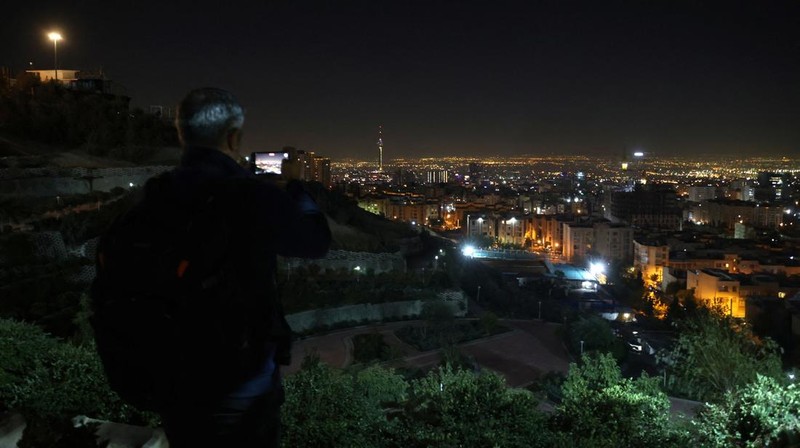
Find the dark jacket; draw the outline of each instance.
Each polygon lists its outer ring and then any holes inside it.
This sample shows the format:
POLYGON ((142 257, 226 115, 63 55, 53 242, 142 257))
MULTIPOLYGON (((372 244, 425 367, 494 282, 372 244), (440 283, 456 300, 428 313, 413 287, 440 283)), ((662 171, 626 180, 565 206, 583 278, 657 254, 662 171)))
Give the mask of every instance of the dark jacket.
POLYGON ((191 147, 185 150, 179 167, 170 174, 171 179, 170 198, 160 198, 171 203, 182 204, 203 201, 221 185, 235 183, 235 196, 228 199, 235 229, 231 234, 231 246, 235 248, 237 277, 242 283, 242 291, 257 298, 264 306, 277 304, 277 309, 262 309, 255 312, 264 321, 253 323, 256 330, 270 328, 271 334, 256 332, 253 343, 258 344, 262 338, 277 343, 276 361, 280 364, 289 364, 291 331, 285 321, 275 285, 276 256, 315 258, 324 256, 332 240, 326 219, 313 200, 298 181, 290 181, 284 190, 275 184, 258 178, 226 155, 214 149, 191 147))
MULTIPOLYGON (((264 254, 274 262, 276 254, 283 256, 317 258, 325 255, 330 244, 331 236, 326 219, 312 199, 297 181, 288 183, 286 192, 270 182, 254 182, 254 202, 242 213, 252 218, 255 226, 260 229, 270 230, 270 235, 262 235, 267 247, 260 247, 264 254)), ((174 172, 177 187, 178 201, 191 200, 203 191, 203 185, 217 180, 236 178, 256 179, 256 176, 238 164, 231 158, 213 148, 186 148, 179 167, 174 172)))
POLYGON ((91 289, 93 327, 99 353, 112 388, 127 400, 144 409, 165 411, 174 410, 173 417, 195 407, 199 412, 220 406, 222 397, 251 400, 272 390, 280 393, 277 364, 287 364, 292 334, 283 316, 275 282, 277 256, 317 257, 326 254, 331 238, 326 219, 299 183, 288 183, 288 191, 256 178, 230 158, 216 149, 187 148, 179 167, 146 182, 143 200, 115 220, 99 242, 96 260, 97 274, 91 289))

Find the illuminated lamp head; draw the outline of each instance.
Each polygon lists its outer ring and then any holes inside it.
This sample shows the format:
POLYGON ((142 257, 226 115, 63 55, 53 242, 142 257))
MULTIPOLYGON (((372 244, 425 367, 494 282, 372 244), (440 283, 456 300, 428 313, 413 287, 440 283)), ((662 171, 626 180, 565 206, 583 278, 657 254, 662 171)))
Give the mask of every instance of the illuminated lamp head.
POLYGON ((605 271, 605 267, 602 263, 594 262, 590 264, 589 270, 591 274, 595 276, 603 274, 605 271))

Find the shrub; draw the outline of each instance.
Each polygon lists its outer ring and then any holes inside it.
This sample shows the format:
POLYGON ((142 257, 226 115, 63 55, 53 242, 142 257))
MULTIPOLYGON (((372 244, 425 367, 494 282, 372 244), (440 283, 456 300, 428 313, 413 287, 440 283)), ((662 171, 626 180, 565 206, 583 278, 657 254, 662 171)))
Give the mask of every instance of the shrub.
POLYGON ((561 444, 574 446, 611 447, 680 446, 677 433, 672 430, 669 419, 669 402, 665 394, 658 389, 658 379, 645 377, 634 380, 623 378, 614 358, 611 354, 583 355, 581 365, 571 364, 569 373, 562 387, 562 400, 553 419, 554 425, 561 434, 561 444))
POLYGON ((390 437, 392 424, 388 421, 384 404, 402 400, 406 386, 402 378, 390 370, 377 367, 372 367, 355 374, 335 370, 321 363, 312 361, 304 363, 304 368, 299 372, 287 378, 285 382, 286 401, 282 409, 282 418, 284 430, 282 445, 288 447, 365 447, 383 446, 386 438, 390 437))
POLYGON ((501 377, 492 373, 477 375, 465 370, 454 370, 448 366, 430 372, 424 378, 411 382, 409 396, 398 416, 399 426, 395 446, 404 447, 494 447, 525 447, 550 446, 543 415, 536 410, 537 401, 529 391, 508 388, 501 377))
POLYGON ((800 388, 795 384, 784 386, 778 383, 775 379, 759 375, 755 381, 742 389, 727 394, 722 404, 708 404, 692 423, 695 431, 696 439, 700 446, 715 448, 722 448, 732 446, 752 447, 775 446, 798 446, 800 442, 800 388))
POLYGON ((668 385, 673 392, 692 399, 703 401, 712 401, 721 400, 727 392, 741 388, 756 380, 757 374, 777 378, 781 376, 781 362, 778 345, 768 338, 760 339, 754 335, 749 327, 735 320, 706 309, 699 309, 695 316, 685 319, 679 323, 680 335, 675 345, 669 350, 659 354, 659 361, 669 368, 668 385))
POLYGON ((384 341, 382 333, 371 333, 369 334, 362 334, 356 335, 352 338, 353 348, 353 359, 359 363, 368 363, 372 361, 386 361, 391 359, 391 353, 389 345, 384 341))
POLYGON ((30 430, 26 432, 29 436, 40 432, 33 428, 45 428, 44 432, 52 432, 51 437, 58 438, 55 429, 60 428, 74 416, 84 414, 95 418, 134 423, 154 423, 154 416, 140 412, 123 402, 110 388, 105 377, 100 360, 92 346, 82 347, 63 342, 49 336, 36 326, 7 319, 0 319, 0 401, 5 409, 15 410, 25 416, 30 430))

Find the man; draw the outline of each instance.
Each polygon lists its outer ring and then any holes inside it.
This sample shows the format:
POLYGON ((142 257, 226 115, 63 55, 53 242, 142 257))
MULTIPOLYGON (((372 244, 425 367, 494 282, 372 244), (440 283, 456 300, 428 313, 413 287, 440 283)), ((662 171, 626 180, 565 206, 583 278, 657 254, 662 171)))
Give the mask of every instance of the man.
MULTIPOLYGON (((280 417, 279 410, 284 398, 277 364, 288 362, 290 332, 277 299, 275 284, 276 255, 300 257, 321 257, 327 252, 331 237, 326 219, 298 181, 289 181, 285 191, 273 183, 261 181, 238 163, 243 159, 239 153, 244 114, 242 107, 231 93, 214 87, 190 91, 178 106, 176 124, 184 152, 179 167, 168 175, 168 187, 159 190, 159 199, 176 207, 204 201, 216 194, 226 202, 228 217, 227 243, 236 274, 237 287, 228 303, 247 306, 246 326, 253 327, 244 344, 261 353, 256 367, 244 369, 232 384, 192 384, 191 380, 180 390, 175 390, 172 404, 161 411, 165 430, 171 446, 178 448, 186 446, 278 446, 280 417)), ((210 369, 242 369, 236 366, 209 366, 210 369)))

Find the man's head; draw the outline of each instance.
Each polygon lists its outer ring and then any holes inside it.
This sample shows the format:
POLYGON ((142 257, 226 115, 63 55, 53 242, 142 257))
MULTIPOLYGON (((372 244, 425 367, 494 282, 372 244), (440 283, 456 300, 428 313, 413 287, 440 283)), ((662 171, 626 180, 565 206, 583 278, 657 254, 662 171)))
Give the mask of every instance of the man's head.
POLYGON ((176 125, 181 143, 184 147, 191 146, 198 146, 216 148, 233 156, 238 148, 242 128, 244 121, 244 110, 235 97, 230 92, 216 88, 201 88, 190 91, 179 104, 177 110, 176 125))

